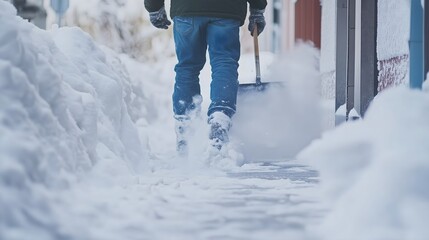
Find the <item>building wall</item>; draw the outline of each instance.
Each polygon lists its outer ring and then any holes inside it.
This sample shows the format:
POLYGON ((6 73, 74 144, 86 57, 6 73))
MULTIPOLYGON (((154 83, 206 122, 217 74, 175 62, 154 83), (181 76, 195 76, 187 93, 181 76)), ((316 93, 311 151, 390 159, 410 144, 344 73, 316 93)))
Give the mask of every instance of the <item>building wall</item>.
MULTIPOLYGON (((378 12, 377 53, 379 72, 379 79, 378 90, 381 91, 389 87, 407 83, 409 57, 408 46, 410 10, 409 0, 378 0, 378 12)), ((322 78, 322 93, 325 98, 331 98, 335 97, 335 62, 336 40, 336 19, 335 15, 336 9, 336 0, 321 0, 322 7, 321 59, 320 63, 322 78)), ((360 20, 359 7, 356 22, 358 28, 360 20)), ((359 29, 356 30, 356 36, 359 37, 359 29)), ((359 79, 360 75, 357 72, 355 78, 359 79)), ((356 50, 357 56, 359 52, 359 45, 356 50)), ((357 39, 356 43, 357 45, 361 42, 357 39)), ((357 65, 356 72, 360 69, 357 65)), ((358 5, 361 0, 357 0, 358 5)))
MULTIPOLYGON (((269 51, 278 54, 283 53, 293 48, 297 39, 309 40, 315 43, 315 46, 320 48, 321 28, 321 21, 320 0, 270 0, 265 11, 265 16, 267 24, 264 33, 259 36, 262 51, 269 51), (314 11, 315 7, 319 7, 318 11, 314 11), (299 11, 299 15, 297 15, 297 11, 299 11)), ((247 36, 243 33, 242 41, 245 52, 250 49, 251 41, 251 37, 247 36)), ((245 28, 247 32, 247 22, 245 28)))
POLYGON ((281 10, 284 14, 283 13, 281 19, 282 23, 281 30, 283 34, 283 39, 281 48, 283 52, 284 51, 290 50, 295 44, 295 1, 293 0, 283 0, 282 10, 281 10))
POLYGON ((300 40, 309 41, 313 43, 315 47, 320 48, 321 44, 321 9, 320 0, 301 0, 296 2, 295 7, 295 39, 300 40))

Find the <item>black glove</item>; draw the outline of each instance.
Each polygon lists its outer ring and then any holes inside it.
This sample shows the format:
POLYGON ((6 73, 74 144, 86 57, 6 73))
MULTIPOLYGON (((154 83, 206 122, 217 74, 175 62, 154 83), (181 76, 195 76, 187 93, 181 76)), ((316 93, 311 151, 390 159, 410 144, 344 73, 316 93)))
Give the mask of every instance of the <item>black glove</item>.
POLYGON ((167 16, 164 5, 160 10, 153 12, 151 12, 149 13, 150 17, 150 21, 154 27, 155 26, 157 28, 164 29, 168 29, 168 26, 172 24, 171 23, 168 19, 167 16))
POLYGON ((266 24, 264 15, 264 9, 254 9, 250 8, 249 22, 248 29, 253 37, 253 32, 255 28, 255 26, 257 26, 258 36, 264 29, 266 24))

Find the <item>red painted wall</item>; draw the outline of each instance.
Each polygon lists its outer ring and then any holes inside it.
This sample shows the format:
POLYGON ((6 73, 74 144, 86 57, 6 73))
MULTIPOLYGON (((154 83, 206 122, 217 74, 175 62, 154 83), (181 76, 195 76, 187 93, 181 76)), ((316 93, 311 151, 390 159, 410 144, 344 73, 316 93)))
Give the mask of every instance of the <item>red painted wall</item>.
POLYGON ((321 9, 320 0, 298 0, 296 4, 295 13, 295 39, 298 40, 312 41, 316 47, 320 49, 321 43, 321 9))

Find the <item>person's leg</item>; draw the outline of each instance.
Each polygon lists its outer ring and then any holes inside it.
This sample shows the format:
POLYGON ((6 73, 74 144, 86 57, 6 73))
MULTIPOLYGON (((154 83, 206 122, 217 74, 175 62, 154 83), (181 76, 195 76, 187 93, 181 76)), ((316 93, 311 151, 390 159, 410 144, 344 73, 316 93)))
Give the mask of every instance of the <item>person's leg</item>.
POLYGON ((174 17, 174 38, 177 58, 178 62, 175 67, 176 76, 173 97, 173 106, 174 114, 179 116, 188 115, 189 111, 193 110, 196 107, 193 98, 200 98, 200 93, 199 74, 206 61, 206 53, 207 47, 205 23, 205 19, 197 17, 174 17))
POLYGON ((177 149, 179 153, 186 154, 187 150, 187 140, 189 133, 188 129, 190 120, 189 112, 201 107, 201 100, 199 78, 200 72, 206 61, 206 54, 207 46, 205 26, 206 19, 194 17, 175 17, 173 31, 177 58, 178 62, 175 67, 176 75, 173 96, 173 109, 176 122, 177 149))
POLYGON ((240 49, 239 32, 240 22, 232 19, 221 19, 217 18, 210 21, 207 30, 207 36, 209 49, 210 61, 212 68, 212 77, 210 97, 211 101, 208 112, 210 128, 210 133, 209 138, 212 140, 211 145, 220 150, 224 144, 229 141, 228 132, 231 125, 231 118, 234 114, 236 110, 238 83, 238 63, 240 56, 240 49))
POLYGON ((207 28, 207 38, 209 49, 210 61, 212 68, 212 75, 211 90, 210 94, 211 102, 208 113, 209 117, 213 113, 218 111, 222 112, 231 118, 236 111, 236 107, 238 84, 238 63, 240 56, 240 50, 239 31, 240 23, 238 20, 217 18, 211 20, 207 28))

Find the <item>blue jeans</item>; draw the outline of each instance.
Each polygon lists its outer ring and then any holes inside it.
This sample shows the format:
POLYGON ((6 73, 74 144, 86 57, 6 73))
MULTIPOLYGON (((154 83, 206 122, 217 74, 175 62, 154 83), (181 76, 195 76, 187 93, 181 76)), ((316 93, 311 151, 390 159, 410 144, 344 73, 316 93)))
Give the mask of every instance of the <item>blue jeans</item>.
POLYGON ((175 68, 176 76, 173 97, 173 109, 176 116, 187 115, 189 112, 198 107, 198 103, 193 102, 194 97, 201 96, 199 80, 199 75, 206 61, 206 52, 208 47, 208 49, 212 71, 212 77, 210 93, 211 102, 207 114, 210 116, 213 112, 220 111, 231 117, 236 112, 236 107, 238 84, 238 61, 240 57, 240 51, 239 30, 240 24, 239 20, 207 17, 174 17, 174 36, 176 52, 178 62, 175 68))

